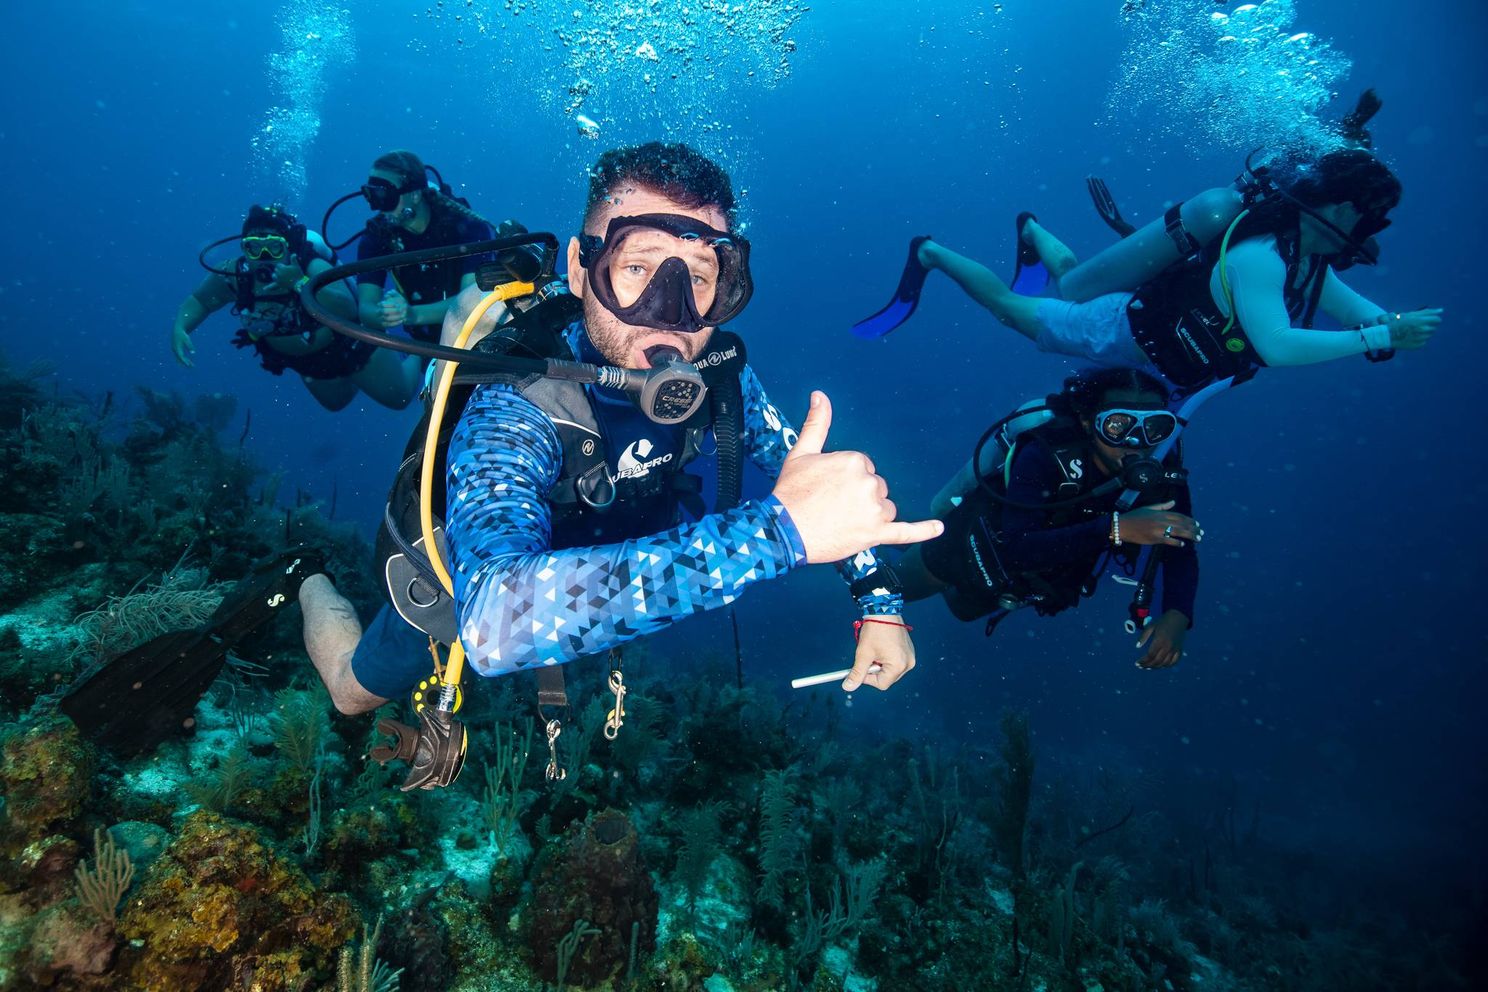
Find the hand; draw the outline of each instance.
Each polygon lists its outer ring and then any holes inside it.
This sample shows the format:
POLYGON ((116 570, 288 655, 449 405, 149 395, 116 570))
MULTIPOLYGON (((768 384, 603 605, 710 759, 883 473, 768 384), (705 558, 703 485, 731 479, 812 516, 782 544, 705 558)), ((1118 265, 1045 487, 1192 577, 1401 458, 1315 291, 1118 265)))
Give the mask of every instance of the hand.
POLYGON ((382 299, 380 306, 380 318, 384 329, 392 328, 404 324, 409 308, 406 300, 399 292, 390 290, 382 299))
POLYGON ((1146 627, 1138 641, 1137 647, 1145 646, 1147 650, 1136 663, 1137 667, 1150 670, 1172 667, 1182 658, 1183 646, 1189 628, 1189 620, 1183 613, 1170 609, 1146 627))
POLYGON ((1443 308, 1417 310, 1397 315, 1387 321, 1389 325, 1391 345, 1400 350, 1415 350, 1425 346, 1442 322, 1443 308))
POLYGON ((865 683, 884 691, 915 666, 915 653, 908 628, 900 625, 903 621, 899 616, 885 616, 880 619, 893 622, 864 622, 860 629, 852 671, 841 685, 849 693, 865 683))
POLYGON ((286 263, 285 262, 277 263, 274 267, 274 282, 279 288, 287 290, 294 290, 299 280, 307 274, 297 260, 286 263))
POLYGON ((179 326, 175 326, 172 336, 172 350, 175 357, 180 364, 186 367, 195 367, 190 357, 195 351, 188 332, 179 326))
POLYGON ((1197 521, 1183 514, 1171 512, 1175 501, 1167 501, 1120 514, 1119 521, 1121 542, 1142 545, 1165 545, 1182 547, 1190 540, 1197 542, 1202 540, 1203 532, 1197 521))
POLYGON ((801 536, 809 563, 836 562, 881 544, 911 544, 938 537, 945 530, 942 521, 896 522, 897 508, 888 498, 887 482, 874 473, 874 465, 865 454, 850 451, 823 453, 831 421, 831 404, 825 394, 814 390, 809 411, 796 442, 784 462, 772 493, 785 507, 801 536))

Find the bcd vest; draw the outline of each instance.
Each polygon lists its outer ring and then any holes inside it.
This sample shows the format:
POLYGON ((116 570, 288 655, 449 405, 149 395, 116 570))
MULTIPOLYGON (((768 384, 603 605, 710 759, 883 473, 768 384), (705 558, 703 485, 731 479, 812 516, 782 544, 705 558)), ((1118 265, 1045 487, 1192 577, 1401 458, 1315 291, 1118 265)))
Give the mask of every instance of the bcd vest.
MULTIPOLYGON (((1052 571, 1018 571, 1005 567, 999 548, 1004 541, 1002 520, 1004 505, 991 499, 989 508, 972 537, 972 546, 989 595, 1001 599, 1006 609, 1031 605, 1039 615, 1050 616, 1070 608, 1093 593, 1101 571, 1082 564, 1052 571)), ((1058 470, 1060 480, 1054 489, 1044 495, 1048 502, 1057 504, 1081 498, 1106 480, 1094 471, 1095 455, 1082 427, 1056 421, 1021 433, 1007 458, 1016 458, 1017 446, 1035 437, 1044 444, 1058 470)), ((1109 507, 1097 498, 1053 507, 1046 512, 1043 526, 1049 530, 1109 515, 1109 507)), ((1177 447, 1164 463, 1170 468, 1181 466, 1181 451, 1177 447)), ((1001 494, 1006 495, 1000 472, 993 481, 1001 494)), ((1151 494, 1152 498, 1167 498, 1167 494, 1151 494)))
MULTIPOLYGON (((1221 240, 1217 238, 1196 254, 1172 266, 1139 287, 1126 309, 1135 341, 1168 381, 1185 389, 1193 389, 1265 365, 1239 321, 1225 316, 1216 304, 1210 291, 1211 274, 1218 261, 1221 240)), ((1284 289, 1287 310, 1293 322, 1311 328, 1328 266, 1316 258, 1302 259, 1295 232, 1277 233, 1277 247, 1286 266, 1284 289), (1302 278, 1297 278, 1305 260, 1309 266, 1302 278)))
MULTIPOLYGON (((552 421, 563 453, 559 477, 549 492, 554 548, 613 542, 651 534, 675 525, 683 509, 702 516, 701 479, 681 471, 701 453, 710 428, 715 428, 720 444, 739 445, 738 437, 713 420, 720 403, 705 404, 688 422, 670 427, 652 425, 656 433, 633 438, 617 455, 611 472, 611 432, 585 385, 569 380, 481 371, 457 371, 435 449, 426 455, 425 438, 431 413, 427 412, 412 435, 394 479, 377 542, 377 560, 382 562, 389 600, 405 621, 447 645, 459 635, 454 605, 441 586, 424 550, 420 516, 420 479, 424 457, 434 457, 435 492, 431 493, 435 537, 443 561, 449 561, 443 528, 446 506, 447 451, 449 440, 475 385, 498 383, 510 385, 552 421)), ((574 360, 562 332, 581 312, 581 304, 564 291, 518 315, 474 346, 476 352, 574 360)), ((737 398, 738 375, 743 363, 741 347, 739 362, 726 371, 736 385, 732 391, 710 380, 710 395, 726 403, 730 392, 737 398)), ((720 484, 721 500, 731 487, 720 484)))
MULTIPOLYGON (((288 335, 296 335, 320 326, 313 321, 308 320, 298 302, 298 292, 274 287, 272 292, 263 291, 269 284, 260 283, 255 274, 261 267, 268 266, 271 272, 275 262, 268 260, 251 261, 244 257, 239 257, 234 268, 234 283, 235 299, 231 314, 240 317, 252 314, 260 301, 282 304, 282 308, 274 321, 274 329, 267 335, 260 334, 256 337, 288 335)), ((309 241, 303 241, 290 256, 308 273, 311 262, 319 258, 334 264, 334 260, 320 254, 309 241)), ((239 338, 248 339, 245 327, 239 331, 239 338)))

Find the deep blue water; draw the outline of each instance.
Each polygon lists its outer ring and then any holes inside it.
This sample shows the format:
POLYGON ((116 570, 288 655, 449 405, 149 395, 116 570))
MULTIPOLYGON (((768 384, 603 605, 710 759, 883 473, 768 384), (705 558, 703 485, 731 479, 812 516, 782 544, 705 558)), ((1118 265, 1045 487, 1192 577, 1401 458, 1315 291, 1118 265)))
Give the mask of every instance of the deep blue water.
MULTIPOLYGON (((1115 764, 1168 776, 1175 804, 1188 801, 1178 782, 1239 780, 1242 795, 1263 799, 1269 832, 1307 847, 1426 868, 1428 879, 1470 884, 1485 822, 1483 559, 1485 504, 1481 255, 1488 219, 1480 184, 1488 169, 1488 78, 1478 46, 1488 18, 1476 2, 1436 0, 1413 6, 1304 0, 1297 22, 1354 63, 1326 117, 1337 117, 1366 84, 1386 98, 1374 137, 1407 188, 1379 269, 1351 274, 1349 282, 1387 307, 1445 306, 1448 322, 1430 348, 1378 367, 1359 360, 1268 373, 1206 409, 1188 437, 1196 510, 1206 529, 1198 621, 1182 665, 1167 674, 1137 672, 1116 594, 1053 620, 1015 617, 990 642, 932 601, 913 610, 921 666, 890 695, 858 694, 850 718, 864 730, 949 742, 991 733, 1002 708, 1028 707, 1042 753, 1074 762, 1115 764)), ((939 280, 911 325, 876 345, 853 340, 846 327, 881 304, 894 285, 908 235, 925 232, 1005 270, 1013 214, 1031 208, 1084 255, 1110 240, 1085 200, 1083 177, 1098 170, 1135 219, 1236 174, 1248 142, 1196 148, 1200 122, 1149 106, 1140 117, 1107 109, 1131 35, 1116 0, 1007 1, 999 12, 962 2, 875 3, 822 3, 794 26, 793 74, 772 88, 723 64, 702 108, 667 92, 650 104, 592 92, 584 112, 603 121, 599 142, 585 141, 551 95, 571 74, 535 19, 583 5, 532 4, 517 22, 496 3, 429 15, 425 4, 357 3, 348 8, 356 56, 325 71, 321 129, 303 158, 309 185, 290 202, 315 224, 330 199, 359 185, 373 157, 391 147, 413 147, 487 213, 568 235, 579 220, 585 166, 609 143, 665 136, 723 152, 745 197, 758 294, 738 328, 777 404, 799 418, 809 389, 824 388, 837 405, 831 443, 870 451, 906 513, 925 506, 986 424, 1017 402, 1053 390, 1068 366, 1033 349, 939 280)), ((251 142, 277 98, 265 62, 282 47, 276 6, 215 3, 70 3, 65 18, 32 4, 10 13, 9 79, 0 124, 8 157, 0 303, 9 361, 54 360, 65 388, 125 395, 134 387, 234 393, 253 413, 250 447, 286 475, 283 492, 339 493, 338 517, 374 522, 391 468, 416 417, 361 402, 336 415, 322 411, 293 379, 273 379, 228 345, 233 323, 221 314, 198 332, 196 369, 178 368, 167 348, 175 307, 200 277, 194 254, 205 241, 234 232, 248 203, 290 194, 275 170, 254 164, 251 142)), ((750 592, 739 608, 750 675, 771 680, 840 666, 849 653, 849 602, 828 569, 750 592)), ((672 651, 730 653, 726 622, 695 619, 660 640, 672 651)), ((646 66, 632 58, 607 79, 622 94, 646 66)), ((355 205, 337 218, 343 232, 357 222, 355 205)), ((706 74, 707 45, 687 72, 706 74)))

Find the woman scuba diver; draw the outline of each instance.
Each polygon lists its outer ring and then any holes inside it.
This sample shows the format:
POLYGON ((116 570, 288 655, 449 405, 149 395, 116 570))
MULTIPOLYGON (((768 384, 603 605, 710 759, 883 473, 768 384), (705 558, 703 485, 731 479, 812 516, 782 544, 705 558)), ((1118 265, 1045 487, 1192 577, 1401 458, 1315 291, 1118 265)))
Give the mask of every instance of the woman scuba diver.
POLYGON ((1133 369, 1098 369, 1067 378, 1061 391, 1039 404, 1025 404, 991 427, 977 448, 975 479, 968 492, 954 481, 946 488, 959 490, 938 513, 947 525, 942 536, 909 549, 895 566, 908 601, 941 594, 953 614, 963 622, 987 617, 987 634, 1010 613, 1028 605, 1043 617, 1077 606, 1113 566, 1126 578, 1139 573, 1129 627, 1147 650, 1136 664, 1144 668, 1167 668, 1179 660, 1193 616, 1199 571, 1194 546, 1203 536, 1194 518, 1179 449, 1167 445, 1179 429, 1178 418, 1167 409, 1168 390, 1153 377, 1133 369), (1129 500, 1124 492, 1143 461, 1153 465, 1129 500), (1162 572, 1162 608, 1155 616, 1149 608, 1158 571, 1162 572))
MULTIPOLYGON (((913 256, 923 268, 943 270, 1002 322, 1048 351, 1083 358, 1104 366, 1145 368, 1188 390, 1265 366, 1310 364, 1363 353, 1378 361, 1401 349, 1423 348, 1441 322, 1440 308, 1390 314, 1346 286, 1334 270, 1377 260, 1370 240, 1389 225, 1388 214, 1400 201, 1401 183, 1379 159, 1363 149, 1343 149, 1312 160, 1285 160, 1275 166, 1250 168, 1239 192, 1241 207, 1218 236, 1203 242, 1192 232, 1189 214, 1180 212, 1175 230, 1163 229, 1168 245, 1149 254, 1156 274, 1135 287, 1077 302, 1016 293, 982 265, 926 239, 917 239, 913 256), (1347 329, 1341 332, 1312 329, 1319 309, 1347 329)), ((1228 218, 1231 207, 1208 196, 1197 208, 1228 218)), ((1109 267, 1095 283, 1109 284, 1115 267, 1109 267)), ((1218 226, 1198 225, 1206 233, 1218 226)))
MULTIPOLYGON (((241 323, 233 343, 238 347, 256 349, 263 367, 277 376, 288 370, 298 373, 314 398, 329 411, 341 410, 361 391, 380 404, 397 410, 406 406, 418 390, 421 361, 334 333, 304 314, 297 294, 310 278, 330 268, 334 260, 331 250, 282 206, 253 205, 247 213, 240 234, 216 240, 202 251, 198 259, 209 274, 179 307, 172 333, 172 351, 180 364, 190 367, 195 349, 190 335, 214 312, 228 306, 241 323), (214 247, 236 241, 242 253, 229 265, 220 267, 207 262, 206 256, 214 247)), ((354 318, 357 306, 347 285, 337 281, 322 288, 315 298, 332 312, 354 318)))

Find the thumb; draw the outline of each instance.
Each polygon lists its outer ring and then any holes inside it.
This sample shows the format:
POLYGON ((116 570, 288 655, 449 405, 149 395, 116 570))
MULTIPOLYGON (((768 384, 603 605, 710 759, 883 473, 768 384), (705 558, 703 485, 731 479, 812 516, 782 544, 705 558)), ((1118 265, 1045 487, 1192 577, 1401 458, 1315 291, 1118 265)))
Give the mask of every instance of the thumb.
POLYGON ((1177 502, 1173 500, 1169 500, 1158 504, 1154 504, 1149 508, 1152 509, 1162 511, 1173 509, 1177 502))
POLYGON ((831 402, 822 391, 812 391, 809 410, 799 432, 798 439, 790 451, 787 460, 822 452, 825 446, 832 417, 831 402))
POLYGON ((862 683, 870 673, 870 668, 877 662, 873 652, 862 650, 861 646, 855 657, 852 669, 841 684, 843 690, 849 692, 855 691, 862 683))
POLYGON ((1151 638, 1155 628, 1154 625, 1150 624, 1143 629, 1141 634, 1137 643, 1137 647, 1144 647, 1151 638))

